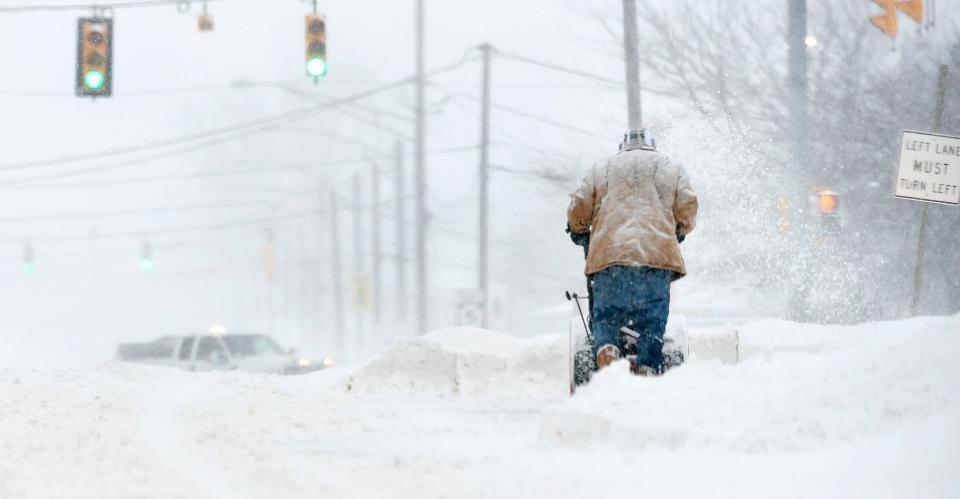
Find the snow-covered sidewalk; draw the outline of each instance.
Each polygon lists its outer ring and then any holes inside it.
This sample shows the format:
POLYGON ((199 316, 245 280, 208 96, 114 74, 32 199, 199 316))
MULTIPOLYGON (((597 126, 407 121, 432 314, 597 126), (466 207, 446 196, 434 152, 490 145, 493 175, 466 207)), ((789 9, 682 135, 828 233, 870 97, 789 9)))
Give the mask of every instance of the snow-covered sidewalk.
POLYGON ((92 371, 0 371, 0 498, 399 497, 677 497, 960 497, 960 320, 959 316, 840 327, 763 322, 740 326, 742 357, 738 365, 693 361, 659 379, 633 378, 621 364, 602 373, 571 400, 567 394, 566 337, 521 340, 481 330, 449 330, 397 343, 376 361, 355 369, 337 369, 297 378, 231 373, 198 374, 112 363, 92 371))

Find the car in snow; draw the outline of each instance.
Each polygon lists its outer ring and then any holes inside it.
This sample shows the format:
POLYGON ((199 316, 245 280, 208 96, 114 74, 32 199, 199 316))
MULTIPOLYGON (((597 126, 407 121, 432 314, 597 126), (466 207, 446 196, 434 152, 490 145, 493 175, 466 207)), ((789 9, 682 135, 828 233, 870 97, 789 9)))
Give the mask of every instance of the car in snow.
POLYGON ((318 362, 306 357, 298 356, 295 349, 285 350, 271 337, 261 334, 199 334, 180 336, 166 336, 149 343, 132 343, 118 344, 116 360, 157 366, 174 367, 191 371, 220 371, 237 370, 257 373, 290 374, 303 374, 334 366, 333 359, 325 358, 318 362))

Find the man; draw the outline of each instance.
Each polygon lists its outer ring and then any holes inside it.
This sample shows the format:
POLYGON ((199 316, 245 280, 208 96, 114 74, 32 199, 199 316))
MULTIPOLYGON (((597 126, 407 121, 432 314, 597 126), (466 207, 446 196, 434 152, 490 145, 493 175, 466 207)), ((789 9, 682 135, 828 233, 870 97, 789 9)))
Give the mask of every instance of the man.
POLYGON ((568 229, 578 245, 589 237, 586 271, 591 287, 591 310, 595 360, 598 370, 621 358, 625 346, 620 339, 623 334, 636 341, 637 358, 633 368, 637 374, 659 374, 663 363, 662 346, 669 309, 671 283, 687 274, 679 245, 694 228, 699 203, 684 168, 657 152, 655 143, 643 129, 626 132, 619 154, 595 163, 572 198, 568 213, 568 229))

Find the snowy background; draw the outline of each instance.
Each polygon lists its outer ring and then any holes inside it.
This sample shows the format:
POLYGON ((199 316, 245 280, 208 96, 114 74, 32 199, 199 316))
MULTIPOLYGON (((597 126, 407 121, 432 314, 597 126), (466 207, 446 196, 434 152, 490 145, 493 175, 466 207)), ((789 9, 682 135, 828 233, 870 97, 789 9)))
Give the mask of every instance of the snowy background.
POLYGON ((12 7, 66 5, 68 0, 0 0, 0 313, 0 498, 393 497, 960 497, 960 212, 953 206, 931 206, 919 317, 909 318, 921 206, 890 195, 899 130, 932 128, 937 65, 950 68, 943 131, 960 136, 960 7, 955 0, 926 1, 929 16, 919 25, 900 15, 900 37, 891 41, 867 22, 880 8, 870 1, 808 0, 809 30, 819 43, 809 49, 810 168, 795 168, 785 98, 787 1, 639 1, 644 117, 665 153, 686 165, 702 203, 699 226, 683 245, 690 275, 673 286, 673 313, 687 318, 693 339, 736 330, 741 340, 739 364, 697 358, 660 379, 638 379, 617 364, 571 398, 567 386, 567 330, 576 313, 562 293, 583 290, 583 254, 563 233, 568 196, 593 161, 615 152, 624 127, 623 87, 523 62, 524 57, 607 79, 623 78, 620 3, 612 0, 427 1, 427 70, 450 67, 428 84, 429 334, 413 325, 413 87, 406 85, 309 117, 215 141, 184 138, 295 111, 394 83, 413 74, 413 2, 319 1, 328 20, 330 75, 316 85, 303 76, 303 16, 309 5, 295 0, 224 0, 209 3, 216 32, 196 33, 197 0, 182 14, 171 5, 116 11, 114 97, 93 102, 73 96, 76 18, 88 11, 7 12, 12 7), (114 362, 117 344, 201 332, 220 323, 230 332, 263 332, 309 356, 336 358, 338 368, 298 377, 235 373, 191 373, 114 362), (477 287, 477 185, 481 68, 476 45, 494 45, 491 153, 491 330, 457 328, 458 292, 477 287), (382 262, 381 319, 350 301, 355 274, 370 275, 377 253, 382 262), (840 231, 820 235, 814 194, 821 188, 839 192, 840 231), (373 166, 381 178, 381 211, 372 213, 373 166), (341 248, 341 281, 333 283, 333 241, 341 248), (153 272, 139 268, 143 244, 152 247, 153 272), (344 326, 335 328, 334 296, 343 296, 344 326), (403 175, 397 195, 396 142, 403 146, 403 175), (374 216, 382 224, 381 248, 370 241, 374 216), (25 249, 32 248, 35 272, 23 272, 25 249))
POLYGON ((695 360, 660 379, 637 378, 622 363, 602 372, 571 400, 567 391, 566 337, 546 336, 525 340, 481 330, 454 329, 400 342, 369 364, 296 377, 237 374, 199 374, 113 363, 85 371, 0 370, 0 498, 251 497, 589 497, 651 495, 662 497, 957 497, 960 487, 960 372, 955 357, 960 348, 960 316, 836 327, 767 321, 741 326, 741 363, 734 365, 695 360))

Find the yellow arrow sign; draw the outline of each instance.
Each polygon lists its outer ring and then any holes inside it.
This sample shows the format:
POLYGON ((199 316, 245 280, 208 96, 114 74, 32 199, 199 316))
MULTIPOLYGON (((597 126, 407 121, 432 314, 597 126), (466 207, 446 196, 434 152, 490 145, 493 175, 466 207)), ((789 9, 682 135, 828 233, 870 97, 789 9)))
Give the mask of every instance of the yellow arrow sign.
POLYGON ((884 9, 884 14, 871 17, 871 22, 883 32, 892 38, 896 38, 898 31, 898 23, 897 14, 900 10, 917 23, 921 23, 923 19, 923 0, 874 0, 880 7, 884 9))

